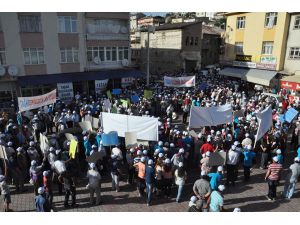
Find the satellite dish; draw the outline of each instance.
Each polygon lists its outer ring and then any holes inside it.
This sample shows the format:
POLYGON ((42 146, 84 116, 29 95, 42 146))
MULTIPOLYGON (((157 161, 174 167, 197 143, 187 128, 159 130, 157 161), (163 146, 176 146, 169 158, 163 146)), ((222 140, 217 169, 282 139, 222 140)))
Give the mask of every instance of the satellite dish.
POLYGON ((123 67, 124 66, 128 66, 129 64, 128 60, 127 59, 123 59, 122 62, 123 67))
POLYGON ((101 61, 100 57, 95 57, 93 60, 94 63, 98 65, 99 63, 100 65, 101 61))
POLYGON ((18 75, 18 68, 14 65, 12 65, 8 67, 8 74, 12 76, 14 76, 18 75))
POLYGON ((5 67, 4 67, 0 65, 0 76, 6 75, 5 74, 6 72, 5 67))

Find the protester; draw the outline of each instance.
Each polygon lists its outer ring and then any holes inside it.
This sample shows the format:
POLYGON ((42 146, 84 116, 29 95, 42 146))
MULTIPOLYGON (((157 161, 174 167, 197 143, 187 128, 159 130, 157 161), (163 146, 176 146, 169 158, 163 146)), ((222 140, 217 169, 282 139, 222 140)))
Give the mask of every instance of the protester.
POLYGON ((208 200, 209 210, 211 212, 221 212, 225 211, 224 206, 224 200, 223 191, 225 190, 225 186, 223 185, 219 185, 217 190, 212 191, 212 192, 208 200))
POLYGON ((273 163, 269 165, 268 170, 266 174, 265 179, 268 183, 269 191, 268 190, 268 195, 266 196, 268 200, 276 200, 277 192, 276 194, 277 187, 279 182, 282 169, 282 165, 280 164, 278 159, 277 156, 274 156, 272 160, 273 160, 273 163))
POLYGON ((297 156, 294 160, 294 162, 289 168, 289 172, 285 179, 286 179, 283 193, 283 197, 286 198, 291 199, 294 193, 296 185, 297 182, 300 174, 300 160, 297 156))
POLYGON ((95 163, 90 163, 90 168, 87 173, 87 177, 89 180, 87 187, 90 193, 90 203, 91 205, 95 204, 98 205, 100 204, 101 190, 101 176, 99 172, 97 171, 95 163), (96 202, 94 198, 94 197, 94 193, 96 193, 96 202))

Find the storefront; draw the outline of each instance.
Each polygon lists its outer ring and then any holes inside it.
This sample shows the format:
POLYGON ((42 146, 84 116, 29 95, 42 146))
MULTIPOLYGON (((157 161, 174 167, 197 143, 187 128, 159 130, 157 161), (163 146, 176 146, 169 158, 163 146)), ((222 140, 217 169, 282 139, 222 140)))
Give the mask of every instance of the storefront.
POLYGON ((292 93, 289 96, 289 98, 292 102, 295 99, 300 99, 300 75, 295 75, 293 76, 289 76, 282 78, 281 83, 281 87, 282 89, 286 89, 290 91, 292 93))
POLYGON ((130 77, 137 78, 144 78, 145 74, 143 72, 133 69, 119 69, 117 70, 108 70, 98 71, 80 72, 74 73, 56 74, 40 75, 26 76, 22 76, 18 78, 18 82, 21 90, 21 94, 23 97, 28 96, 32 96, 44 94, 56 88, 57 88, 57 84, 67 84, 73 88, 74 95, 78 92, 84 94, 91 95, 95 95, 95 80, 103 80, 108 79, 107 88, 111 89, 114 88, 120 88, 122 78, 130 77))

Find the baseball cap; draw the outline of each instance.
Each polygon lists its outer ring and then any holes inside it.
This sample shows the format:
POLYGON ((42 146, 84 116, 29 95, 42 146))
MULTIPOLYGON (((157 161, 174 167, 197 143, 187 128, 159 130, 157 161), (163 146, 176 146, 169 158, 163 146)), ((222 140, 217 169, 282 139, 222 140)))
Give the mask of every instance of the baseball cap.
POLYGON ((278 162, 278 157, 276 156, 272 158, 274 162, 278 162))

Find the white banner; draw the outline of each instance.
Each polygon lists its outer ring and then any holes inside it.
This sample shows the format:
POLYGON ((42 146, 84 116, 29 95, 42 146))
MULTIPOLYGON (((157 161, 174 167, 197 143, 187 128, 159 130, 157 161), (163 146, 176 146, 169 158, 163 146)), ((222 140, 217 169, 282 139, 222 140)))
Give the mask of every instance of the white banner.
POLYGON ((207 126, 216 126, 221 124, 232 123, 233 117, 233 112, 231 106, 232 105, 226 104, 228 105, 224 105, 216 107, 202 107, 192 106, 190 112, 189 127, 192 128, 197 128, 207 126))
POLYGON ((123 88, 129 86, 133 83, 134 79, 133 77, 125 77, 127 78, 122 78, 121 81, 121 85, 123 88))
POLYGON ((74 97, 73 87, 73 83, 71 82, 67 82, 69 83, 57 83, 58 96, 61 101, 72 101, 72 100, 74 97))
POLYGON ((43 95, 31 97, 18 97, 18 103, 19 111, 21 111, 21 112, 30 110, 42 107, 43 106, 52 104, 56 102, 56 89, 44 95, 43 95))
POLYGON ((108 79, 104 80, 95 80, 95 93, 99 94, 100 92, 106 89, 108 83, 108 79))
POLYGON ((270 105, 269 107, 264 110, 263 111, 256 114, 258 122, 259 127, 257 132, 255 142, 262 138, 267 131, 271 128, 273 124, 272 121, 272 109, 270 105))
POLYGON ((164 86, 171 87, 194 87, 195 85, 195 76, 176 77, 172 77, 164 76, 164 86))
POLYGON ((102 112, 102 124, 104 133, 108 133, 112 131, 117 131, 119 136, 121 137, 125 137, 125 132, 136 132, 137 134, 137 139, 151 141, 158 141, 158 119, 149 117, 131 116, 119 114, 108 113, 102 112))

